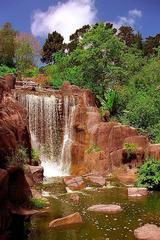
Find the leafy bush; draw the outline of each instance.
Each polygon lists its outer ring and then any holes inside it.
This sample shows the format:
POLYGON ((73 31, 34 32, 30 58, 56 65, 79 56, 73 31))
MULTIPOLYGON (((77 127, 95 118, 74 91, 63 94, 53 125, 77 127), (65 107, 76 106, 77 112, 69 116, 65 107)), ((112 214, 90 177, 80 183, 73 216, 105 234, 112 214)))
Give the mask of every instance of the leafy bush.
POLYGON ((101 109, 101 114, 104 115, 107 110, 111 112, 110 113, 114 112, 116 108, 117 98, 117 92, 114 90, 110 89, 110 90, 104 93, 104 98, 100 97, 102 96, 98 96, 96 97, 100 100, 101 106, 100 111, 101 109))
POLYGON ((31 201, 32 207, 37 209, 41 209, 46 207, 47 205, 46 201, 42 199, 34 199, 34 197, 31 201))
POLYGON ((129 159, 131 155, 135 153, 137 149, 137 145, 132 143, 125 143, 124 145, 125 151, 126 149, 128 159, 129 159))
POLYGON ((151 95, 151 92, 149 95, 148 93, 143 91, 139 91, 133 98, 129 100, 122 118, 121 119, 123 123, 128 123, 137 128, 141 128, 145 130, 149 128, 151 126, 156 124, 159 120, 160 109, 157 106, 156 102, 156 98, 151 95))
POLYGON ((24 76, 30 78, 34 77, 34 78, 38 76, 39 72, 39 69, 36 67, 31 68, 26 70, 25 69, 24 76))
POLYGON ((148 159, 148 161, 143 164, 140 168, 138 172, 138 176, 137 185, 139 187, 147 187, 149 189, 156 190, 160 190, 160 161, 153 159, 148 159))
POLYGON ((89 154, 95 152, 101 152, 102 150, 100 147, 94 144, 92 145, 85 151, 89 154))
POLYGON ((35 161, 39 162, 40 160, 40 152, 36 149, 32 149, 32 159, 35 161))
POLYGON ((16 69, 12 67, 9 67, 5 65, 0 65, 0 77, 2 77, 8 74, 15 73, 16 73, 16 69))

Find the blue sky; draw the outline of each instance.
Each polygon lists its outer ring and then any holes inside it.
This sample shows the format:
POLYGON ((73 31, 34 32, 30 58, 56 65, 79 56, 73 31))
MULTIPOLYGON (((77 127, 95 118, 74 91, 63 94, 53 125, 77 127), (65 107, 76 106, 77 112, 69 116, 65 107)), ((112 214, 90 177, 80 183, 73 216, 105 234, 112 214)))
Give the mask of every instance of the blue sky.
POLYGON ((88 0, 66 0, 62 1, 52 0, 0 0, 0 27, 4 22, 8 21, 12 22, 15 29, 19 31, 26 32, 31 32, 37 37, 44 38, 49 31, 57 30, 63 34, 67 42, 68 35, 77 27, 89 23, 93 23, 97 21, 108 21, 113 22, 117 27, 124 22, 126 23, 130 23, 134 26, 136 30, 140 31, 143 35, 145 37, 149 35, 154 35, 160 32, 160 0, 88 0))

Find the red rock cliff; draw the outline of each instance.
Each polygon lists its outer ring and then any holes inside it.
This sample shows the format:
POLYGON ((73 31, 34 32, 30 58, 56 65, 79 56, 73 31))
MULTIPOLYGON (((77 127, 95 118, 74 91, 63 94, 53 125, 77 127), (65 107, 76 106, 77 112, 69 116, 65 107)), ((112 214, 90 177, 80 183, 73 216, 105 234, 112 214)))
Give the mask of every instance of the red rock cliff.
POLYGON ((30 144, 30 138, 27 125, 27 117, 26 113, 23 108, 13 97, 11 93, 11 86, 9 82, 8 84, 8 80, 0 78, 0 83, 0 165, 3 165, 3 162, 8 155, 9 154, 13 152, 19 147, 23 146, 30 152, 31 147, 30 144))

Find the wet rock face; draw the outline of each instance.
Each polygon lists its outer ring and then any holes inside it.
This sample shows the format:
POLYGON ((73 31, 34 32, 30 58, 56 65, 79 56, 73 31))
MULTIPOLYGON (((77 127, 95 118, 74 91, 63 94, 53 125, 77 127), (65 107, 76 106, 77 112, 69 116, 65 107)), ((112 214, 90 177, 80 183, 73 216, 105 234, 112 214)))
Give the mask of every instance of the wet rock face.
POLYGON ((9 90, 9 86, 7 84, 5 80, 0 79, 0 167, 6 167, 4 166, 3 165, 5 160, 7 156, 15 151, 19 146, 23 146, 30 151, 31 147, 30 142, 30 138, 27 125, 27 120, 26 113, 23 108, 13 97, 9 90))
POLYGON ((19 209, 23 210, 29 207, 30 207, 30 203, 31 193, 29 186, 27 183, 25 178, 23 169, 17 167, 13 167, 6 170, 0 169, 0 235, 7 230, 11 222, 12 218, 12 213, 14 214, 19 212, 19 209))

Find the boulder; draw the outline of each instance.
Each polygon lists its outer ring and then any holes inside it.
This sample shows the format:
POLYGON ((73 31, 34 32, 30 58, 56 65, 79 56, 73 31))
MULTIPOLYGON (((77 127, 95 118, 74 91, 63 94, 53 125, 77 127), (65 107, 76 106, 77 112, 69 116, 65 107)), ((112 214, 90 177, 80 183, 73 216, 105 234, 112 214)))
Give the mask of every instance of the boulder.
POLYGON ((102 186, 100 187, 105 186, 106 182, 106 179, 102 176, 95 175, 91 174, 87 175, 85 175, 84 178, 87 182, 97 186, 102 186))
POLYGON ((160 227, 157 226, 153 224, 145 224, 144 226, 137 228, 134 232, 135 238, 139 240, 160 240, 160 227))
POLYGON ((93 212, 109 213, 114 213, 112 214, 117 213, 118 213, 122 211, 122 210, 121 206, 117 205, 110 204, 106 205, 94 205, 88 208, 87 210, 93 212))
POLYGON ((131 136, 124 139, 124 146, 126 143, 131 144, 135 144, 135 145, 137 148, 140 147, 143 149, 146 149, 148 147, 149 143, 149 141, 147 137, 145 136, 131 136))
POLYGON ((10 222, 10 215, 8 209, 8 175, 7 171, 6 171, 2 169, 0 169, 0 233, 4 232, 7 229, 10 222))
POLYGON ((44 174, 43 176, 44 170, 42 166, 29 166, 30 171, 33 177, 34 182, 37 183, 41 183, 43 180, 44 174))
POLYGON ((49 223, 49 228, 55 228, 64 227, 71 226, 79 224, 82 224, 83 222, 81 215, 77 212, 78 213, 75 213, 71 215, 69 215, 65 217, 56 219, 49 223))
POLYGON ((147 188, 128 188, 128 196, 131 197, 141 197, 149 195, 148 194, 148 192, 147 188))
POLYGON ((160 144, 150 144, 148 147, 147 155, 150 157, 152 157, 158 160, 160 160, 160 144))
POLYGON ((102 175, 109 171, 111 168, 110 159, 109 161, 109 156, 106 152, 102 151, 97 151, 99 152, 94 151, 90 153, 87 153, 86 151, 84 158, 84 163, 87 170, 87 172, 92 173, 96 175, 102 174, 100 175, 102 175))
POLYGON ((71 190, 80 190, 85 188, 86 186, 84 182, 82 177, 65 177, 64 180, 65 185, 71 190))
POLYGON ((10 204, 17 207, 23 207, 27 208, 30 207, 30 200, 32 196, 32 194, 29 186, 27 182, 25 177, 24 170, 20 167, 10 167, 8 170, 9 177, 8 186, 8 196, 10 204))
POLYGON ((109 143, 109 151, 111 152, 119 150, 117 149, 121 149, 123 148, 124 140, 129 137, 133 136, 137 136, 138 134, 137 130, 135 128, 125 125, 118 124, 118 125, 112 127, 111 132, 110 132, 108 141, 109 143))
POLYGON ((16 78, 14 74, 9 74, 5 76, 4 79, 7 85, 10 90, 15 88, 16 80, 16 78))

